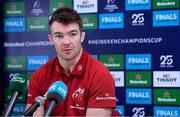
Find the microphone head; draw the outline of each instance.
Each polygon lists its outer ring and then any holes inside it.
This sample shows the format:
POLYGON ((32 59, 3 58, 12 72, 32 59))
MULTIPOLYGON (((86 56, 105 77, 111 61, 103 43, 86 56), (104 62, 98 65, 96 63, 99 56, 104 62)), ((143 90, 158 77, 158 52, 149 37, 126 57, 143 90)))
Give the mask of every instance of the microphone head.
POLYGON ((23 89, 27 87, 26 84, 26 79, 27 79, 25 75, 21 74, 16 74, 10 81, 10 89, 12 92, 15 91, 19 91, 19 93, 21 93, 25 90, 23 89))
POLYGON ((65 100, 67 93, 67 88, 65 84, 61 81, 57 81, 53 83, 50 87, 47 92, 47 99, 50 103, 51 100, 55 100, 57 104, 58 103, 62 101, 65 100))
POLYGON ((44 105, 44 101, 45 102, 43 97, 41 96, 39 96, 35 98, 35 101, 39 102, 39 105, 42 106, 44 105))

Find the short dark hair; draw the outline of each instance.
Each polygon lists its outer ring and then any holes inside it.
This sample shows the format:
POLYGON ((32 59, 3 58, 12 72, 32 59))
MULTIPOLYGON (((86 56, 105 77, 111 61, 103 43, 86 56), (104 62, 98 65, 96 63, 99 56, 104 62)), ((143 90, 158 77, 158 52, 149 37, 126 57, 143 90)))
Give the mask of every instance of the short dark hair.
POLYGON ((66 7, 62 7, 60 8, 59 8, 55 11, 53 13, 51 18, 49 22, 49 27, 52 27, 50 26, 54 23, 52 22, 58 21, 56 22, 61 23, 67 25, 73 23, 77 23, 79 26, 81 31, 82 27, 82 21, 79 14, 77 13, 78 12, 70 8, 66 7))

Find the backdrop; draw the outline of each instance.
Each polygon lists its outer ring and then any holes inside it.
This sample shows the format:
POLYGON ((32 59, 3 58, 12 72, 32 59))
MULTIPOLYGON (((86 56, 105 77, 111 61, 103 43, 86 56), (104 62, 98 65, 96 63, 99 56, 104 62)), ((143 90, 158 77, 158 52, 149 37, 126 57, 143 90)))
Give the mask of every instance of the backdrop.
MULTIPOLYGON (((7 105, 12 94, 9 89, 9 80, 16 74, 22 73, 27 75, 30 79, 31 74, 56 55, 54 50, 49 42, 47 37, 48 33, 48 21, 52 12, 59 7, 65 6, 73 8, 78 11, 83 21, 83 28, 86 33, 86 38, 83 44, 85 49, 97 59, 101 61, 109 70, 113 76, 116 87, 117 106, 116 110, 124 116, 144 117, 145 116, 180 116, 180 49, 180 35, 180 5, 179 0, 98 0, 31 0, 4 0, 3 4, 4 40, 3 44, 4 50, 4 69, 3 76, 4 100, 7 105)), ((21 115, 24 110, 26 97, 26 88, 23 94, 18 99, 12 115, 21 115)))

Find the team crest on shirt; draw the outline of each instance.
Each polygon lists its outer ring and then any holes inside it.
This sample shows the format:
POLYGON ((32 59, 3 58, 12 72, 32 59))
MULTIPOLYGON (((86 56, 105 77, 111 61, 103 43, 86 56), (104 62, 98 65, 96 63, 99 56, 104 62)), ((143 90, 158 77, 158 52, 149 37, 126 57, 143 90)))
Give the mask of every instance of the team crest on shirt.
POLYGON ((81 88, 79 87, 78 89, 73 92, 72 97, 74 104, 70 106, 70 108, 75 109, 81 110, 85 110, 85 88, 81 88))
POLYGON ((78 100, 76 99, 81 100, 82 100, 84 96, 85 89, 83 88, 79 88, 72 94, 72 98, 75 100, 78 100))

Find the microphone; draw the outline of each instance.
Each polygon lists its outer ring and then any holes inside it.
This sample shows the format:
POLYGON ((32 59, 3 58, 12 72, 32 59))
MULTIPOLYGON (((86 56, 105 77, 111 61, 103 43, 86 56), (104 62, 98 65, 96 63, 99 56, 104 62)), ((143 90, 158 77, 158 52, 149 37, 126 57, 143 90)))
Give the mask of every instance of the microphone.
POLYGON ((31 106, 25 111, 24 116, 32 116, 34 112, 35 110, 36 112, 36 110, 39 106, 43 106, 44 104, 44 98, 41 96, 39 96, 35 98, 35 100, 31 106))
POLYGON ((12 111, 13 108, 15 104, 17 97, 23 93, 24 88, 27 88, 26 83, 26 76, 22 74, 16 74, 10 81, 10 89, 13 93, 13 95, 11 97, 10 103, 8 104, 6 110, 4 111, 4 115, 5 117, 9 116, 12 111))
POLYGON ((67 93, 67 88, 65 84, 61 81, 57 81, 53 83, 50 87, 47 92, 47 98, 49 105, 45 114, 45 117, 46 117, 50 116, 53 109, 55 108, 56 104, 61 102, 65 100, 67 93))

